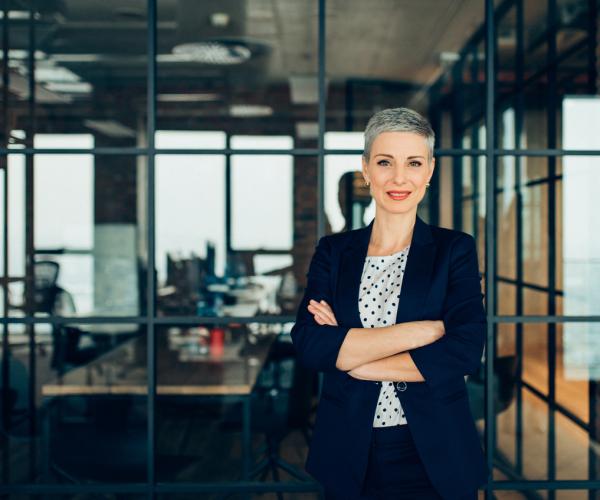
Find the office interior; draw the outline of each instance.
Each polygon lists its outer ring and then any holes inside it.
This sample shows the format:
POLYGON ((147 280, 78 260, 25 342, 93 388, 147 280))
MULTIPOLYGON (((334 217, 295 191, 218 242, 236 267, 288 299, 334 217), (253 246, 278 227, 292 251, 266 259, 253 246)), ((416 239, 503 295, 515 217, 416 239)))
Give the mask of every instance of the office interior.
POLYGON ((436 134, 436 172, 418 213, 426 222, 467 232, 476 238, 488 319, 487 344, 480 373, 467 378, 471 409, 494 473, 479 498, 518 499, 593 499, 600 486, 598 461, 600 346, 599 289, 600 222, 595 209, 600 151, 599 4, 597 0, 427 0, 416 2, 340 0, 3 0, 0 9, 0 201, 1 232, 0 494, 7 498, 215 498, 318 499, 323 492, 303 469, 319 396, 320 376, 297 363, 289 336, 317 240, 323 235, 364 227, 376 212, 359 174, 365 124, 374 111, 407 105, 429 118, 436 134))

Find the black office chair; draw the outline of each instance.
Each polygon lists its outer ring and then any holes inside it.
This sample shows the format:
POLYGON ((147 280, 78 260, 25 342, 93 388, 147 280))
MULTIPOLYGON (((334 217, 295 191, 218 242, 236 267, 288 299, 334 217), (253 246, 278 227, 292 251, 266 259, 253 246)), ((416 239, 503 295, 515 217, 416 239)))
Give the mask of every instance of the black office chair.
MULTIPOLYGON (((495 415, 501 413, 507 409, 516 396, 517 376, 517 359, 515 355, 508 356, 496 357, 494 360, 494 390, 493 394, 495 415)), ((484 373, 485 369, 483 364, 478 373, 469 377, 467 382, 467 386, 471 409, 473 416, 475 420, 483 419, 485 415, 484 400, 485 402, 485 377, 484 373)))
MULTIPOLYGON (((252 394, 251 407, 251 426, 253 433, 260 433, 264 438, 264 443, 256 453, 259 458, 250 472, 250 481, 258 477, 263 482, 270 471, 275 482, 280 481, 280 470, 284 471, 297 480, 310 482, 314 481, 308 474, 281 458, 280 453, 281 443, 297 424, 298 416, 293 414, 297 386, 295 352, 291 343, 281 340, 285 337, 281 336, 273 342, 252 394)), ((222 425, 230 429, 232 425, 232 418, 237 429, 240 425, 239 412, 232 410, 222 425)), ((277 493, 277 499, 283 500, 283 493, 277 493)), ((305 404, 307 413, 311 407, 305 404)))
MULTIPOLYGON (((57 285, 58 278, 60 270, 60 266, 57 262, 49 260, 41 260, 34 263, 34 276, 35 290, 34 294, 35 312, 50 315, 71 316, 75 315, 76 309, 72 295, 65 289, 57 285)), ((97 354, 95 347, 80 348, 80 342, 83 332, 78 328, 70 326, 54 324, 52 328, 53 351, 51 361, 51 367, 61 373, 71 367, 83 364, 94 358, 97 354)))

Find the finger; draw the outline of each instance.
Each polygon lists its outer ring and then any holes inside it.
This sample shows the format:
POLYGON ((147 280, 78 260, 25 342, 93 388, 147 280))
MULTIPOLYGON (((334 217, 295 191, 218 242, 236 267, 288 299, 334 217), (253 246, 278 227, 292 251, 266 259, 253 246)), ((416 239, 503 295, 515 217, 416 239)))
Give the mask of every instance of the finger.
POLYGON ((322 301, 324 304, 323 309, 331 322, 332 325, 337 326, 337 321, 334 313, 330 306, 324 301, 322 301))
POLYGON ((321 316, 318 314, 315 315, 315 320, 318 324, 322 325, 326 325, 328 324, 326 319, 325 319, 321 316))
POLYGON ((316 322, 321 325, 330 325, 335 326, 328 317, 325 316, 320 313, 314 313, 314 317, 316 322))
POLYGON ((314 301, 310 301, 313 303, 312 306, 315 310, 319 312, 322 316, 327 318, 332 324, 337 324, 337 322, 334 314, 330 307, 319 302, 314 301))
POLYGON ((321 308, 325 311, 326 311, 330 314, 333 315, 333 311, 331 307, 325 301, 321 301, 320 304, 321 308))

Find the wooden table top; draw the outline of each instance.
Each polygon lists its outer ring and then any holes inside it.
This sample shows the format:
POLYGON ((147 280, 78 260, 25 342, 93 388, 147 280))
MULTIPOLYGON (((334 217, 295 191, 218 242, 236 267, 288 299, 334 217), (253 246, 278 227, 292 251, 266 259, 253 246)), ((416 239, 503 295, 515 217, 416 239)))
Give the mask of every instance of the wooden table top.
MULTIPOLYGON (((251 393, 276 335, 269 334, 257 337, 257 344, 244 343, 244 335, 238 335, 236 341, 225 345, 223 352, 219 355, 210 354, 199 356, 182 356, 179 348, 171 349, 166 346, 157 346, 157 395, 247 395, 251 393)), ((146 336, 140 336, 119 345, 114 349, 86 365, 74 369, 42 386, 42 396, 97 395, 147 395, 146 344, 146 336)))

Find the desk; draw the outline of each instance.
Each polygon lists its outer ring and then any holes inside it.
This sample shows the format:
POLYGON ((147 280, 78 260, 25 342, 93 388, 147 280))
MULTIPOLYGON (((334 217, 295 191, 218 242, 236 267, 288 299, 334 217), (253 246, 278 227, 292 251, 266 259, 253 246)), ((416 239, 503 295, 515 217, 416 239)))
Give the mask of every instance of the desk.
MULTIPOLYGON (((196 358, 192 361, 179 361, 179 353, 174 349, 169 349, 165 346, 157 348, 157 396, 218 396, 243 402, 243 427, 242 432, 243 480, 249 480, 251 460, 250 396, 276 335, 264 335, 257 338, 257 344, 245 343, 241 339, 224 347, 222 354, 213 356, 207 354, 205 359, 196 358)), ((73 370, 42 386, 42 396, 49 400, 45 407, 45 422, 49 422, 50 403, 57 398, 74 395, 103 396, 120 395, 147 396, 146 336, 131 339, 86 365, 73 370)), ((49 470, 49 451, 46 446, 44 461, 47 471, 49 470)), ((45 445, 49 442, 49 426, 45 425, 45 445)))
MULTIPOLYGON (((271 344, 277 335, 271 334, 263 336, 257 344, 247 344, 243 346, 241 340, 226 346, 221 356, 207 355, 204 359, 196 358, 192 361, 181 362, 176 350, 161 347, 157 349, 157 395, 246 395, 250 394, 268 354, 271 344)), ((91 395, 147 395, 146 340, 145 336, 132 339, 119 345, 114 349, 86 365, 73 370, 43 385, 42 396, 91 395)))

